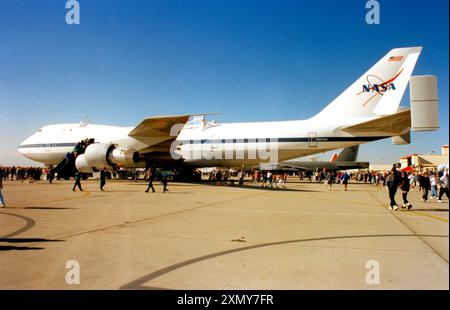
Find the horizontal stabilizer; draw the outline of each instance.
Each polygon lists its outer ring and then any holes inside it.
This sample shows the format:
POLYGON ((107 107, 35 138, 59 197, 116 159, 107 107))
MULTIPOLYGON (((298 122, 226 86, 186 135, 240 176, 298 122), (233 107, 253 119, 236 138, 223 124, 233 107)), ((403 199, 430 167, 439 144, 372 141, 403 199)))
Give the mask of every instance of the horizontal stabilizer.
POLYGON ((357 136, 360 135, 401 135, 409 129, 411 125, 411 115, 409 108, 394 114, 378 118, 365 122, 354 125, 347 126, 340 129, 346 132, 357 136))
POLYGON ((357 145, 355 146, 347 147, 342 150, 336 159, 336 162, 352 162, 356 161, 359 149, 359 146, 357 145))

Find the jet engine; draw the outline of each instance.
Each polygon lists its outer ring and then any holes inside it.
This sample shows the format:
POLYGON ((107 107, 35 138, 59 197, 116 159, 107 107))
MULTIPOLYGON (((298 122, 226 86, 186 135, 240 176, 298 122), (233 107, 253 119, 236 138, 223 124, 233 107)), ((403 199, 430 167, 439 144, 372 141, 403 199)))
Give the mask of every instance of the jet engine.
POLYGON ((93 143, 86 148, 85 153, 78 156, 75 163, 77 169, 82 172, 92 172, 92 170, 99 170, 103 168, 114 169, 118 166, 127 167, 133 167, 135 163, 139 160, 139 154, 137 151, 130 149, 125 149, 112 144, 102 143, 93 143))
POLYGON ((82 173, 92 173, 93 171, 93 170, 86 161, 85 155, 83 154, 80 155, 76 157, 75 164, 77 170, 82 173))

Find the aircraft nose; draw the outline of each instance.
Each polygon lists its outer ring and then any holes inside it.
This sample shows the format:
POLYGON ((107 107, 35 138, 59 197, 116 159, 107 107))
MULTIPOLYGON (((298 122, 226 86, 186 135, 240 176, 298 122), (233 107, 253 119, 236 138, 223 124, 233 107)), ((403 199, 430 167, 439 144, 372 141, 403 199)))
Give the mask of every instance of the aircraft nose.
POLYGON ((28 154, 30 153, 26 150, 26 146, 30 144, 30 140, 35 136, 33 135, 27 138, 21 143, 19 145, 17 149, 19 153, 20 153, 26 157, 29 158, 28 154))
POLYGON ((24 153, 23 150, 24 143, 25 141, 21 143, 20 143, 18 147, 17 148, 18 152, 22 154, 24 153))

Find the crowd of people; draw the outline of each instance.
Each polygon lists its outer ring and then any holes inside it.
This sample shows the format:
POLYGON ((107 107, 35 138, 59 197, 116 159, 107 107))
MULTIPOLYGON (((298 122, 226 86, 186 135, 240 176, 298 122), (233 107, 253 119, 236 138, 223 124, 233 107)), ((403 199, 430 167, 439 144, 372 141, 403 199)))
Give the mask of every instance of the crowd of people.
POLYGON ((18 167, 15 166, 11 167, 3 167, 5 168, 0 167, 0 170, 3 176, 2 179, 5 181, 9 180, 10 181, 14 181, 14 180, 18 181, 31 183, 33 182, 40 181, 44 173, 47 174, 48 169, 44 169, 37 167, 18 167))
POLYGON ((238 185, 243 185, 245 177, 252 177, 252 185, 257 186, 264 188, 287 188, 287 181, 288 173, 284 172, 264 171, 257 170, 251 171, 246 171, 242 170, 236 171, 224 170, 223 172, 220 170, 213 170, 208 173, 208 180, 215 180, 217 183, 217 185, 234 185, 234 183, 238 182, 238 185))
MULTIPOLYGON (((449 196, 449 176, 448 169, 438 171, 434 170, 425 170, 421 172, 406 172, 398 171, 395 166, 389 171, 359 171, 351 173, 346 171, 329 171, 325 170, 307 171, 297 173, 301 182, 308 178, 310 182, 314 180, 319 183, 325 183, 331 191, 332 185, 338 183, 342 184, 346 192, 350 180, 372 184, 376 186, 385 186, 389 192, 389 209, 398 211, 399 207, 394 198, 399 188, 402 192, 403 208, 411 209, 412 207, 407 198, 409 192, 417 189, 422 192, 422 202, 428 202, 431 198, 441 202, 444 195, 449 196)), ((246 176, 252 180, 252 185, 270 189, 275 188, 287 188, 288 172, 255 170, 251 171, 219 170, 213 170, 208 173, 208 179, 216 181, 217 185, 232 185, 237 181, 239 185, 243 185, 246 176)), ((6 206, 2 193, 3 181, 16 181, 32 183, 42 180, 44 174, 47 181, 51 183, 55 176, 53 168, 19 167, 0 167, 0 207, 6 206)), ((168 176, 151 168, 146 170, 144 179, 149 183, 145 192, 149 193, 150 188, 154 192, 153 182, 159 176, 163 185, 163 192, 167 192, 168 176)), ((107 173, 106 169, 101 169, 100 174, 100 190, 103 191, 106 183, 107 173)), ((81 181, 81 173, 75 173, 73 191, 77 188, 82 192, 81 181)))
MULTIPOLYGON (((432 198, 442 203, 442 198, 445 194, 449 198, 449 176, 448 169, 438 171, 434 170, 425 170, 421 172, 411 172, 397 171, 395 166, 389 171, 360 171, 352 173, 345 171, 328 171, 325 169, 312 172, 311 171, 299 172, 299 178, 301 182, 308 178, 310 182, 314 181, 327 184, 329 190, 332 190, 332 185, 338 183, 343 185, 344 191, 348 191, 348 184, 350 180, 372 184, 376 186, 383 186, 387 188, 389 193, 389 209, 398 211, 399 207, 395 200, 395 196, 399 188, 402 193, 402 197, 403 203, 400 208, 409 209, 413 208, 407 197, 409 192, 417 188, 422 194, 422 201, 427 202, 432 198)), ((286 188, 288 173, 285 172, 263 171, 256 170, 247 172, 247 176, 252 178, 252 184, 258 186, 269 188, 286 188)), ((234 184, 234 180, 231 176, 237 176, 240 185, 242 185, 244 180, 245 172, 241 170, 237 174, 229 171, 213 170, 208 173, 208 179, 216 181, 218 185, 234 184)))

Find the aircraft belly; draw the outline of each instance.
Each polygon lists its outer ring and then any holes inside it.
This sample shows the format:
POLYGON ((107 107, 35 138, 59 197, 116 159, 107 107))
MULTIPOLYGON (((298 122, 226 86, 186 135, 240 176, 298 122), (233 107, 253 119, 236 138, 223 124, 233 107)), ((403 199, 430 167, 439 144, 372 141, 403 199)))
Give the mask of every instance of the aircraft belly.
POLYGON ((48 151, 36 152, 34 149, 33 152, 30 152, 22 151, 22 155, 34 161, 35 161, 46 164, 47 165, 55 165, 59 163, 64 157, 66 153, 67 152, 52 152, 48 151))
POLYGON ((256 147, 246 146, 235 146, 234 150, 227 148, 222 149, 218 148, 213 150, 209 149, 191 152, 185 148, 181 153, 185 163, 193 166, 206 167, 219 166, 228 167, 251 166, 257 165, 261 163, 273 163, 324 152, 335 149, 358 144, 354 142, 320 142, 313 147, 304 142, 299 143, 281 143, 273 145, 270 149, 268 144, 265 149, 258 150, 256 147))

